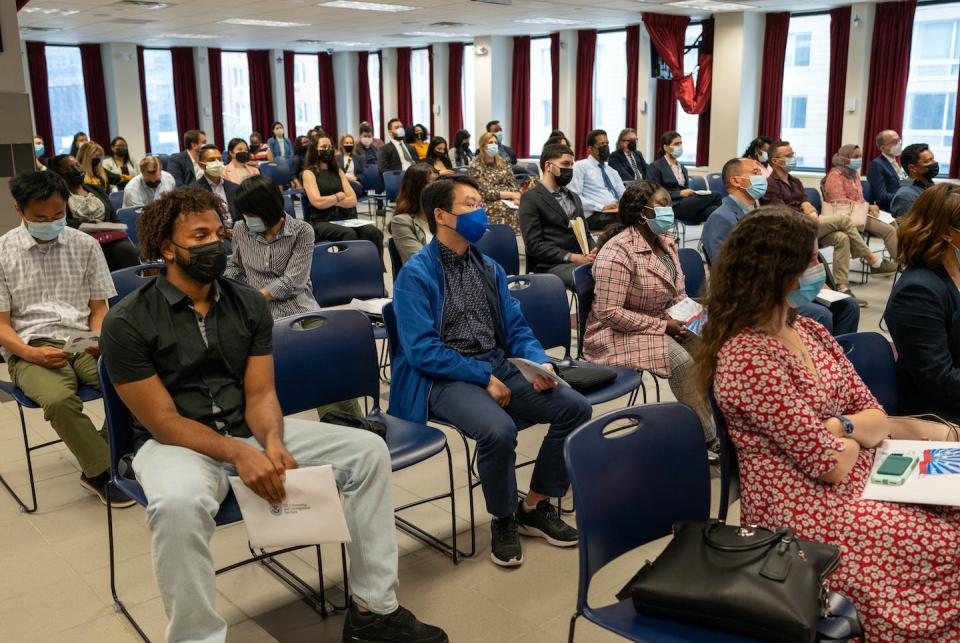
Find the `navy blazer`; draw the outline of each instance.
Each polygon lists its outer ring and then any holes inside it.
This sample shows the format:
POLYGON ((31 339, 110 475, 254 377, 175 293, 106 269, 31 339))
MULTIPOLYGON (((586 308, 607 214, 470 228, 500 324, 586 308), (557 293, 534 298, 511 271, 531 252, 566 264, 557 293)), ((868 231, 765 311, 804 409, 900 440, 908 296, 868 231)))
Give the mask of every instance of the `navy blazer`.
MULTIPOLYGON (((580 254, 582 250, 570 224, 570 219, 552 192, 542 182, 522 195, 519 207, 519 220, 526 251, 526 263, 528 271, 533 273, 546 272, 551 268, 564 262, 564 258, 567 253, 580 254)), ((567 193, 572 200, 575 208, 573 217, 583 219, 586 227, 582 203, 578 195, 568 189, 567 193)), ((587 232, 588 247, 592 249, 595 245, 592 236, 587 232)))
POLYGON ((732 196, 728 195, 722 198, 721 203, 709 216, 704 226, 701 240, 704 254, 708 264, 712 263, 719 257, 722 246, 726 238, 736 225, 746 214, 732 196))
POLYGON ((899 356, 896 367, 900 414, 934 413, 952 422, 960 422, 960 292, 944 269, 921 266, 912 266, 906 270, 893 287, 884 315, 899 356))
POLYGON ((181 152, 170 156, 168 160, 168 166, 166 171, 172 175, 175 180, 177 188, 189 185, 197 181, 195 173, 193 159, 186 150, 181 152))
POLYGON ((900 180, 895 169, 886 157, 880 155, 872 160, 868 167, 867 179, 871 189, 873 200, 881 210, 889 212, 892 200, 900 185, 900 180))
POLYGON ((669 192, 672 200, 676 202, 681 198, 680 191, 689 188, 689 176, 685 167, 681 163, 680 167, 684 178, 685 185, 681 186, 678 182, 671 166, 665 157, 661 157, 648 166, 647 179, 661 186, 669 192))
MULTIPOLYGON (((634 181, 636 179, 625 152, 621 150, 616 150, 610 154, 607 162, 611 168, 615 169, 624 181, 634 181)), ((648 166, 642 154, 638 151, 633 151, 633 157, 641 173, 641 178, 646 178, 648 173, 648 166)))
MULTIPOLYGON (((235 223, 240 219, 240 215, 237 210, 235 204, 235 200, 239 185, 221 178, 221 185, 223 185, 229 209, 231 220, 235 223)), ((204 176, 190 184, 190 187, 196 187, 207 191, 212 192, 212 187, 205 174, 204 176)))

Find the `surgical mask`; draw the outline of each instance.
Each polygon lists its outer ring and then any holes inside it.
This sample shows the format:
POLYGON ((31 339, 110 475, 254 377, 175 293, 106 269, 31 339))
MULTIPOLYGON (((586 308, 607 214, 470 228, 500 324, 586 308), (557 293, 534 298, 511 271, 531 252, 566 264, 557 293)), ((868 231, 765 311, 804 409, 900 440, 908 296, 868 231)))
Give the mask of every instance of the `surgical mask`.
POLYGON ((637 149, 637 144, 636 140, 632 140, 627 143, 627 149, 632 152, 635 152, 637 149))
POLYGON ((765 195, 768 188, 768 184, 767 177, 763 175, 750 175, 749 178, 751 185, 745 190, 753 199, 758 200, 765 195))
POLYGON ((354 145, 345 145, 344 148, 345 153, 349 155, 353 153, 354 149, 354 145))
POLYGON ((453 229, 462 237, 471 243, 475 243, 482 238, 488 227, 488 221, 486 212, 484 208, 480 207, 470 212, 458 215, 456 215, 456 223, 453 229))
POLYGON ((192 278, 202 284, 209 284, 219 277, 224 273, 227 263, 227 257, 225 245, 221 240, 189 247, 176 246, 185 250, 189 253, 189 259, 185 262, 181 260, 179 254, 175 252, 175 263, 182 268, 192 278))
POLYGON ((673 208, 669 206, 658 206, 656 207, 644 206, 653 210, 655 214, 654 218, 650 219, 644 219, 644 221, 651 231, 659 235, 663 234, 675 227, 675 217, 673 208))
POLYGON ((499 149, 499 144, 491 142, 485 145, 485 150, 488 156, 497 156, 499 149))
POLYGON ((765 164, 769 161, 769 156, 767 152, 760 152, 758 155, 758 161, 761 163, 765 164))
POLYGON ((27 228, 31 236, 42 241, 50 241, 57 238, 66 226, 66 218, 65 217, 48 222, 34 222, 26 221, 27 228))
POLYGON ((254 216, 244 215, 244 219, 248 230, 254 233, 261 233, 266 231, 267 227, 263 221, 262 218, 254 216))
POLYGON ((250 159, 250 155, 248 151, 243 151, 235 154, 235 157, 238 162, 242 164, 246 164, 250 159))
POLYGON ((797 166, 797 162, 796 157, 786 157, 784 160, 784 169, 788 172, 793 171, 797 166))
POLYGON ((144 180, 144 184, 148 187, 152 189, 154 189, 158 188, 161 184, 161 180, 153 181, 148 181, 144 180))
POLYGON ((276 129, 274 133, 276 138, 281 140, 284 136, 284 130, 280 129, 276 129))
POLYGON ((398 140, 400 140, 404 138, 405 134, 405 128, 401 127, 394 131, 394 138, 398 140))
POLYGON ((850 159, 848 163, 849 169, 854 170, 859 170, 862 165, 862 158, 857 158, 855 159, 850 159))
POLYGON ((499 144, 502 144, 504 136, 502 130, 497 132, 496 131, 495 135, 499 144))
POLYGON ((85 177, 85 173, 80 167, 74 167, 65 174, 64 178, 65 182, 70 186, 74 187, 82 185, 85 177))
POLYGON ((563 187, 567 185, 572 181, 573 175, 573 168, 566 168, 560 167, 559 170, 560 174, 553 176, 558 186, 563 187))
POLYGON ((788 300, 793 307, 798 308, 802 305, 811 303, 816 297, 822 289, 826 281, 826 274, 824 266, 818 263, 817 265, 809 268, 800 276, 798 288, 789 292, 787 295, 788 300))
POLYGON ((334 157, 334 153, 332 148, 326 148, 318 150, 318 161, 328 164, 332 162, 334 157))
POLYGON ((670 152, 675 159, 679 159, 683 154, 683 149, 681 145, 671 147, 670 152))
POLYGON ((898 143, 898 144, 891 148, 888 152, 890 156, 900 156, 902 152, 902 143, 898 143))
POLYGON ((39 157, 43 156, 45 149, 44 145, 40 144, 34 146, 34 151, 36 156, 39 157))
POLYGON ((598 157, 601 162, 605 162, 609 158, 610 152, 609 145, 604 145, 597 148, 598 157))
POLYGON ((361 144, 365 147, 369 147, 372 145, 373 139, 370 137, 361 137, 360 140, 361 144))
POLYGON ((928 166, 927 166, 924 172, 923 176, 928 180, 932 180, 938 176, 940 172, 939 162, 935 161, 928 166))
POLYGON ((225 167, 221 160, 207 162, 203 168, 205 173, 215 178, 219 178, 223 175, 225 167))

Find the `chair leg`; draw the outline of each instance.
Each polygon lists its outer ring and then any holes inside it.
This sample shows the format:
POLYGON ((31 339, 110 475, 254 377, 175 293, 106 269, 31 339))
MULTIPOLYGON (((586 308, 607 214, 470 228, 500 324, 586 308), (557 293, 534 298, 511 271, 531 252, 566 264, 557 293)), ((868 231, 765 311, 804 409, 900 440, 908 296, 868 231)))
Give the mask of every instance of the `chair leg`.
MULTIPOLYGON (((109 561, 110 584, 111 592, 114 603, 115 610, 120 612, 126 619, 145 643, 150 643, 150 640, 119 598, 116 586, 116 569, 114 532, 112 518, 112 506, 107 502, 108 535, 109 561)), ((107 482, 107 492, 108 498, 113 487, 113 480, 107 482)))
POLYGON ((37 509, 36 484, 32 464, 32 451, 61 442, 59 439, 50 441, 34 446, 30 445, 24 416, 23 407, 17 403, 20 419, 24 450, 27 466, 31 497, 31 504, 29 507, 12 488, 2 475, 0 475, 0 483, 3 486, 18 505, 22 513, 34 513, 37 509))
POLYGON ((571 618, 569 628, 568 639, 568 643, 573 643, 575 635, 575 629, 577 618, 579 617, 579 613, 575 613, 571 618))

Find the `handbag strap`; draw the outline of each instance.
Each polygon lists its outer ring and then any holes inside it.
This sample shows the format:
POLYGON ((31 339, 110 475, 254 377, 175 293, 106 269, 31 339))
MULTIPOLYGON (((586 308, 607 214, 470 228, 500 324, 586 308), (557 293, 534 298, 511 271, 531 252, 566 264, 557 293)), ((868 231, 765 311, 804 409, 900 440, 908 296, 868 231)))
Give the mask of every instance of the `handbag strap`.
POLYGON ((785 527, 780 527, 765 536, 758 533, 760 531, 769 531, 761 528, 742 526, 734 528, 730 525, 729 529, 736 529, 736 536, 745 540, 741 543, 721 542, 715 535, 726 526, 718 521, 710 521, 703 527, 704 539, 708 545, 720 551, 735 552, 746 551, 771 545, 786 537, 792 537, 792 530, 785 527))

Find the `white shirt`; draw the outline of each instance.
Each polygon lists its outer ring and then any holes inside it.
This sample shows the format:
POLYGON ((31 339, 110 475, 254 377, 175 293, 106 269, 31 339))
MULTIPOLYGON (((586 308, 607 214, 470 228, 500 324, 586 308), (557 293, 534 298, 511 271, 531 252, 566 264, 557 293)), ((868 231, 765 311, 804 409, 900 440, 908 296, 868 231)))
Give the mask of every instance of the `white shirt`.
POLYGON ((147 186, 142 175, 137 175, 128 183, 123 191, 123 199, 122 208, 138 207, 142 207, 151 203, 165 193, 173 191, 176 187, 175 179, 172 175, 165 171, 161 171, 160 185, 155 188, 151 188, 147 186))
POLYGON ((397 149, 401 163, 401 169, 404 171, 413 165, 413 160, 409 160, 412 156, 409 149, 405 146, 403 142, 394 138, 391 142, 397 149))
POLYGON ((232 219, 228 202, 223 183, 224 183, 224 179, 222 177, 219 183, 215 183, 208 178, 207 180, 211 187, 212 192, 219 197, 222 202, 225 213, 226 220, 225 223, 226 227, 232 227, 232 219))
POLYGON ((195 175, 195 179, 198 180, 205 174, 203 170, 196 159, 191 159, 193 160, 193 164, 195 175))
MULTIPOLYGON (((103 254, 97 241, 87 234, 69 227, 65 228, 55 240, 45 244, 39 244, 22 224, 0 237, 0 311, 10 311, 12 327, 24 342, 37 338, 66 339, 74 331, 89 331, 90 301, 108 299, 117 294, 103 254)), ((4 357, 8 359, 9 353, 3 350, 4 357)))
POLYGON ((622 179, 617 171, 611 169, 608 164, 603 164, 602 169, 598 160, 591 156, 575 162, 573 177, 567 189, 579 195, 583 204, 584 216, 588 217, 595 212, 602 211, 605 206, 614 203, 618 203, 625 189, 622 179), (613 192, 608 189, 603 178, 605 173, 613 188, 613 192))

